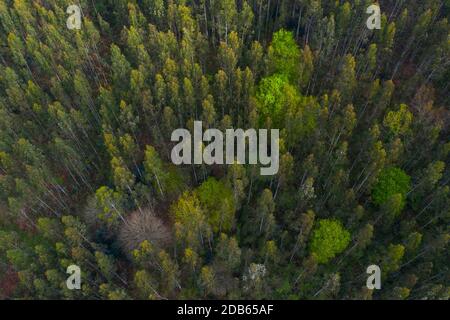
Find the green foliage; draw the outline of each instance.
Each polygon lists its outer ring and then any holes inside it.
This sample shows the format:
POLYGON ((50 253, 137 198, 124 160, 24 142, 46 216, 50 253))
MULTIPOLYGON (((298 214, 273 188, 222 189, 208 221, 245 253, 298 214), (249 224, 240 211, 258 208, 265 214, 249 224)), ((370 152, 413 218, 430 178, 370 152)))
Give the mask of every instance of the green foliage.
POLYGON ((298 80, 299 74, 300 54, 300 50, 295 40, 292 32, 281 29, 273 34, 272 42, 268 49, 269 71, 274 74, 279 74, 287 77, 290 82, 294 83, 298 80))
POLYGON ((105 186, 103 186, 96 191, 95 196, 97 204, 98 212, 98 218, 103 221, 109 226, 116 226, 120 217, 123 221, 122 212, 121 204, 122 198, 120 193, 116 192, 105 186))
POLYGON ((185 246, 196 250, 201 248, 203 243, 204 239, 208 239, 211 235, 212 231, 204 212, 201 207, 200 202, 197 196, 191 192, 185 191, 171 207, 170 209, 175 221, 175 233, 177 240, 185 246))
POLYGON ((382 264, 380 267, 383 271, 383 273, 388 274, 391 272, 396 271, 400 268, 400 264, 403 257, 404 256, 405 248, 403 245, 397 244, 399 245, 390 244, 383 254, 382 264))
POLYGON ((288 103, 297 104, 300 98, 294 87, 290 85, 287 76, 278 74, 275 75, 268 77, 262 79, 258 87, 257 97, 260 104, 259 112, 263 120, 264 118, 271 117, 276 124, 281 121, 283 113, 286 111, 286 104, 288 103), (286 99, 289 94, 289 100, 286 99))
POLYGON ((312 233, 310 245, 310 250, 311 254, 315 255, 319 263, 326 263, 344 250, 348 245, 350 241, 350 233, 342 225, 340 221, 327 219, 323 219, 318 221, 316 226, 312 233))
POLYGON ((342 95, 344 99, 350 99, 356 86, 356 73, 355 69, 356 65, 355 59, 350 53, 344 57, 344 61, 341 67, 340 73, 336 85, 337 88, 342 95))
POLYGON ((306 47, 304 51, 300 51, 293 37, 293 33, 283 30, 274 33, 271 45, 268 49, 269 71, 269 75, 261 79, 258 85, 256 95, 258 103, 258 112, 260 120, 260 125, 266 125, 269 118, 271 123, 274 127, 282 128, 286 127, 289 131, 290 140, 296 141, 306 133, 310 133, 316 126, 316 122, 319 107, 316 101, 313 97, 305 97, 301 95, 298 89, 298 85, 304 86, 309 80, 313 67, 313 59, 309 47, 306 47))
POLYGON ((230 231, 234 224, 234 218, 236 209, 235 202, 232 190, 228 187, 224 183, 213 178, 209 178, 199 186, 195 191, 196 194, 205 213, 207 213, 208 218, 208 222, 212 227, 214 232, 226 232, 230 231))
POLYGON ((80 31, 65 28, 67 1, 9 1, 0 1, 0 299, 362 299, 448 299, 448 262, 450 190, 448 185, 450 144, 448 138, 449 20, 450 3, 439 0, 382 1, 381 30, 366 31, 364 13, 371 1, 255 1, 245 0, 203 1, 80 1, 84 17, 80 31), (194 120, 202 120, 204 128, 280 129, 280 172, 270 177, 259 176, 259 164, 175 165, 171 163, 172 131, 178 128, 192 129, 194 120), (381 266, 383 291, 366 289, 364 276, 367 263, 381 266), (82 269, 82 290, 68 290, 66 268, 74 264, 82 269))
POLYGON ((408 108, 405 104, 401 104, 399 111, 392 111, 388 112, 383 121, 383 124, 387 127, 391 134, 395 135, 405 134, 410 130, 410 126, 413 119, 413 115, 408 109, 408 108))
POLYGON ((144 166, 146 173, 146 179, 151 182, 153 186, 159 195, 164 199, 167 193, 171 198, 178 196, 185 187, 183 179, 178 170, 173 166, 166 164, 162 161, 154 147, 150 146, 146 146, 145 155, 144 166))
POLYGON ((380 205, 384 204, 394 196, 398 194, 401 197, 400 202, 396 207, 395 211, 398 212, 405 206, 406 202, 406 195, 411 188, 411 179, 404 171, 399 168, 393 167, 382 170, 378 177, 377 182, 374 186, 372 190, 372 198, 375 204, 380 205))
POLYGON ((275 75, 263 78, 258 86, 257 97, 259 104, 258 110, 260 117, 260 123, 264 124, 269 117, 275 127, 286 127, 289 131, 289 140, 298 141, 300 137, 313 131, 316 126, 319 106, 315 99, 311 97, 304 97, 300 95, 295 87, 288 82, 287 77, 276 73, 275 75))

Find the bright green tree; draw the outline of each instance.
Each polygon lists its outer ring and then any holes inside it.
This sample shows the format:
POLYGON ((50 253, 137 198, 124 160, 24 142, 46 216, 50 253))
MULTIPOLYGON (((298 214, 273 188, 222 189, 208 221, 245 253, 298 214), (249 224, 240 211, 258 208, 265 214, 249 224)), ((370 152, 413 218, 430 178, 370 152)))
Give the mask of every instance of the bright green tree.
POLYGON ((279 74, 287 76, 288 80, 294 83, 298 80, 299 74, 299 66, 301 53, 296 43, 292 32, 283 29, 274 33, 273 36, 272 42, 268 50, 268 58, 269 72, 272 73, 279 74))
POLYGON ((337 220, 326 219, 318 220, 318 223, 311 236, 310 252, 316 256, 319 263, 327 263, 338 254, 342 252, 348 245, 350 241, 350 233, 343 227, 341 222, 337 220))

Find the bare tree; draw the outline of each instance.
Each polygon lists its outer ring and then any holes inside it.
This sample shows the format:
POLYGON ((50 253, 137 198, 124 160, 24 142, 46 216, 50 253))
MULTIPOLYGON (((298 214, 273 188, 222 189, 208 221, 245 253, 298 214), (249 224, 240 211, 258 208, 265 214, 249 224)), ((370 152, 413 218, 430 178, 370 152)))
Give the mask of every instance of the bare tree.
POLYGON ((129 214, 126 220, 126 223, 122 224, 119 233, 119 239, 121 246, 126 254, 130 254, 135 249, 144 241, 147 240, 153 245, 158 248, 167 248, 172 242, 172 233, 169 227, 148 208, 129 214))

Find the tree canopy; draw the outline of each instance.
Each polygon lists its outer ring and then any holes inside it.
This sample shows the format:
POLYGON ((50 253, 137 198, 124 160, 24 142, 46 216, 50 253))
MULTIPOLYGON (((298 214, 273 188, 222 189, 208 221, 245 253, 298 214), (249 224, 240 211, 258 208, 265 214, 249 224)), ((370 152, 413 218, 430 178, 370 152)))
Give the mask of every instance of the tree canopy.
MULTIPOLYGON (((187 1, 183 0, 73 1, 81 13, 80 28, 67 28, 75 17, 67 12, 68 1, 0 0, 0 299, 445 299, 449 299, 450 125, 449 1, 435 0, 381 1, 380 29, 367 29, 367 8, 373 1, 265 1, 247 0, 187 1), (172 153, 178 142, 171 138, 176 129, 186 129, 193 138, 196 121, 202 121, 202 130, 252 129, 259 130, 279 129, 279 171, 271 176, 259 175, 264 163, 173 164, 172 153), (382 269, 382 290, 366 289, 367 266, 375 264, 382 269), (81 268, 81 289, 72 291, 66 286, 68 266, 81 268)), ((276 149, 258 143, 258 151, 270 153, 276 149)), ((192 145, 197 153, 205 150, 210 143, 192 145)))
POLYGON ((342 223, 336 220, 322 219, 317 222, 317 225, 313 231, 311 236, 310 251, 312 255, 314 255, 319 263, 326 263, 347 248, 350 241, 350 234, 342 225, 342 223))

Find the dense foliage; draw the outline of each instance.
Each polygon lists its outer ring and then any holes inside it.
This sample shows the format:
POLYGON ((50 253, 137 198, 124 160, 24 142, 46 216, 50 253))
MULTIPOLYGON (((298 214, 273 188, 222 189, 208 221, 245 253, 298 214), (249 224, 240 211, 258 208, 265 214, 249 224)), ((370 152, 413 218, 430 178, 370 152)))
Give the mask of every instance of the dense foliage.
POLYGON ((373 203, 380 205, 386 203, 391 197, 397 194, 401 195, 402 203, 402 208, 404 207, 406 196, 410 188, 410 177, 402 170, 396 167, 392 168, 383 169, 380 173, 378 180, 374 186, 372 193, 373 203))
POLYGON ((449 222, 450 214, 450 109, 449 0, 379 1, 382 13, 381 30, 366 28, 366 10, 372 1, 151 0, 67 1, 0 0, 0 299, 167 299, 190 298, 263 299, 449 299, 450 290, 449 222), (178 128, 192 129, 195 120, 201 120, 204 128, 280 128, 280 169, 275 176, 260 176, 258 165, 174 165, 171 161, 171 133, 178 128), (366 289, 366 268, 373 264, 381 266, 382 290, 366 289), (80 4, 83 16, 81 30, 68 30, 66 7, 80 4), (66 267, 75 264, 82 269, 82 290, 68 290, 66 267))
POLYGON ((343 228, 340 222, 332 220, 324 219, 317 222, 317 228, 313 232, 311 236, 311 254, 314 254, 318 263, 326 263, 344 250, 348 245, 350 241, 350 235, 348 231, 343 228))

